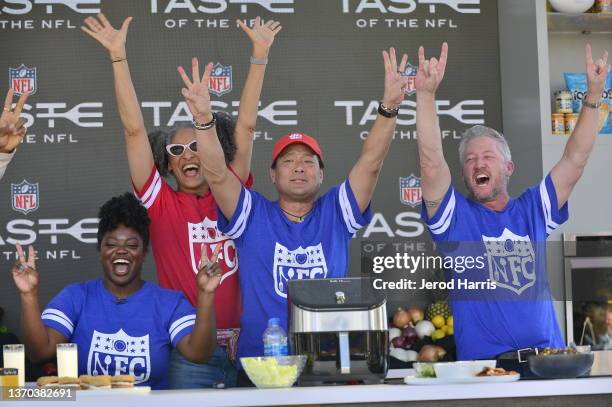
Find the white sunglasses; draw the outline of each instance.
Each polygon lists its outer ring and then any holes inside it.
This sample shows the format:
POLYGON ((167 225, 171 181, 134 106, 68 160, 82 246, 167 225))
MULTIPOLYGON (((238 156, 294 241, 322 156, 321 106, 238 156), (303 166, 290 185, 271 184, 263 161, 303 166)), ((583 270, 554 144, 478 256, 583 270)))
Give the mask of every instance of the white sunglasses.
POLYGON ((181 143, 170 144, 166 146, 166 151, 172 156, 181 156, 184 152, 186 148, 189 148, 192 152, 196 153, 197 151, 197 141, 195 140, 187 144, 179 144, 181 143))

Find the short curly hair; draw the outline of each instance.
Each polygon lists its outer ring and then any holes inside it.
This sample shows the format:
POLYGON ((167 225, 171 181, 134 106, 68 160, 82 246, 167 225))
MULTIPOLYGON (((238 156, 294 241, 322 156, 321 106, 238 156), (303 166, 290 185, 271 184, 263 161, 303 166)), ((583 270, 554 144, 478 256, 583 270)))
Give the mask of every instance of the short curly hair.
POLYGON ((101 206, 98 215, 100 219, 97 234, 97 249, 100 250, 101 245, 104 235, 108 232, 116 229, 121 225, 134 229, 141 236, 145 250, 148 250, 149 240, 149 229, 150 221, 146 209, 134 195, 133 193, 126 193, 112 198, 101 206))
MULTIPOLYGON (((170 174, 168 167, 169 157, 166 148, 178 131, 185 129, 193 129, 193 125, 189 123, 181 123, 174 127, 168 132, 161 130, 148 133, 149 142, 153 153, 154 161, 156 167, 161 176, 166 177, 170 174)), ((212 113, 216 120, 216 132, 224 153, 226 164, 232 163, 237 149, 234 135, 236 123, 235 119, 229 113, 222 111, 212 113)))

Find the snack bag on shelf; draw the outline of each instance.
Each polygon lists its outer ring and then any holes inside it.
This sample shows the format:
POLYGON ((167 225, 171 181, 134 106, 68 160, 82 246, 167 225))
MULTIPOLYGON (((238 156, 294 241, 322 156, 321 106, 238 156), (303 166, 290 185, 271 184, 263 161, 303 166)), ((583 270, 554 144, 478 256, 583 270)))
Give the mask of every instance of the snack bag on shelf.
MULTIPOLYGON (((579 113, 582 107, 582 101, 587 91, 587 77, 585 73, 565 73, 564 75, 567 88, 572 95, 572 103, 574 112, 579 113)), ((600 108, 600 115, 599 120, 600 134, 612 134, 612 72, 608 74, 602 98, 602 104, 600 108)))

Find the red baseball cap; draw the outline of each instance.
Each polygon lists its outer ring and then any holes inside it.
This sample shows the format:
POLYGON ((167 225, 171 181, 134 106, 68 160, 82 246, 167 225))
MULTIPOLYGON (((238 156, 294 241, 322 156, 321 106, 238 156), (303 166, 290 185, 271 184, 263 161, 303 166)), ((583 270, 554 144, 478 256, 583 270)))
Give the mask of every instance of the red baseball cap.
POLYGON ((272 163, 274 163, 283 150, 289 146, 298 143, 303 144, 307 146, 312 149, 322 162, 323 161, 321 148, 316 140, 312 137, 304 133, 294 132, 283 136, 277 140, 273 149, 272 156, 272 163))

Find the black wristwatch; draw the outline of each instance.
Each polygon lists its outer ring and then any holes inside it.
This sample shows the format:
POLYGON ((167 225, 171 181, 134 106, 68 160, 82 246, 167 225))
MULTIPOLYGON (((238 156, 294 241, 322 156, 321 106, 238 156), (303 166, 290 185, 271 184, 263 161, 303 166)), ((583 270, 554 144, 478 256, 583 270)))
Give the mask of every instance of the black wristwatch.
POLYGON ((380 102, 378 108, 378 113, 383 116, 387 118, 392 118, 397 116, 399 111, 399 105, 398 107, 393 109, 391 108, 386 107, 382 102, 380 102))

